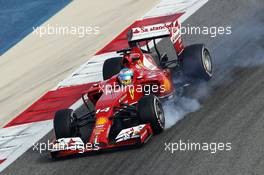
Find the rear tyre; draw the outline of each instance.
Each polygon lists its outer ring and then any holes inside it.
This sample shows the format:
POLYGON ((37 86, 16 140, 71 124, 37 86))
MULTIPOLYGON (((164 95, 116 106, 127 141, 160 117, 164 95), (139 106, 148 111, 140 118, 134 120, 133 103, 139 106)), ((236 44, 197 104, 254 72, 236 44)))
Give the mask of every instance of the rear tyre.
POLYGON ((122 68, 122 64, 123 58, 121 57, 114 57, 116 58, 112 58, 105 60, 105 61, 103 65, 103 79, 105 80, 109 79, 113 76, 119 73, 122 68))
POLYGON ((53 123, 54 124, 54 128, 56 139, 65 138, 73 137, 75 133, 74 132, 73 123, 74 119, 74 115, 75 115, 73 110, 71 109, 64 109, 56 112, 55 115, 53 123))
POLYGON ((165 118, 163 109, 160 101, 156 96, 152 95, 148 95, 148 96, 142 96, 138 103, 138 110, 140 121, 143 123, 150 123, 152 129, 154 134, 158 134, 162 132, 164 130, 165 126, 165 118))
POLYGON ((196 45, 191 45, 185 48, 182 55, 183 55, 182 61, 183 69, 185 75, 190 78, 202 80, 206 80, 206 81, 210 80, 213 74, 213 67, 211 57, 209 51, 207 50, 203 44, 194 44, 196 45))

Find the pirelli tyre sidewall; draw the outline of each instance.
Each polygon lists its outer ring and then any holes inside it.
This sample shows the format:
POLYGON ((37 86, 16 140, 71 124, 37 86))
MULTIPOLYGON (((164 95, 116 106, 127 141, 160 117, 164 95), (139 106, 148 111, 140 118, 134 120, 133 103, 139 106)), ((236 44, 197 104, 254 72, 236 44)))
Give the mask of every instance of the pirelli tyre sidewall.
POLYGON ((186 76, 190 78, 196 79, 205 80, 207 81, 211 79, 213 75, 213 65, 210 53, 208 49, 206 48, 205 48, 204 44, 195 44, 193 45, 187 46, 184 50, 182 54, 182 63, 183 71, 186 76))
POLYGON ((158 134, 162 132, 164 130, 165 124, 165 118, 164 113, 161 102, 160 101, 156 96, 152 95, 147 95, 149 96, 144 96, 139 100, 138 105, 138 110, 140 121, 143 123, 150 123, 151 126, 154 134, 158 134))
POLYGON ((74 111, 71 109, 62 109, 64 110, 60 110, 55 113, 54 121, 53 122, 54 126, 54 130, 56 138, 56 139, 65 138, 73 137, 74 136, 74 132, 72 126, 72 125, 74 118, 74 111))

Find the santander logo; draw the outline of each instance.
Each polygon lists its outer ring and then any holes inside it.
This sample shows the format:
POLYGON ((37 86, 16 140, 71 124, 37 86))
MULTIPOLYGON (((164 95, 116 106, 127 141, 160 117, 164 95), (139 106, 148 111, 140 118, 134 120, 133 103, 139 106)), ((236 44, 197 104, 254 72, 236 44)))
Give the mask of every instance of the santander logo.
POLYGON ((164 23, 148 26, 142 27, 138 27, 133 29, 133 34, 141 34, 139 33, 143 34, 141 33, 153 32, 158 31, 165 30, 169 29, 170 30, 176 27, 177 27, 177 23, 172 22, 170 23, 165 23, 164 25, 164 23))

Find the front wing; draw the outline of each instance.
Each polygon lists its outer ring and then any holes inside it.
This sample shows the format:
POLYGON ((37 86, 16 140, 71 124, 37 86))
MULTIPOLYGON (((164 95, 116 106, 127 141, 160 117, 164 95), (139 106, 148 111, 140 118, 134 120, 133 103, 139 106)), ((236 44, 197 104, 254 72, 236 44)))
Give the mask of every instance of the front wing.
POLYGON ((141 145, 145 143, 152 137, 153 133, 150 124, 142 124, 137 126, 129 128, 123 129, 116 137, 114 142, 107 144, 96 143, 96 139, 94 143, 86 143, 85 145, 81 138, 77 137, 69 138, 62 138, 54 141, 51 146, 50 153, 53 158, 58 158, 67 156, 92 152, 96 153, 97 152, 104 150, 110 150, 127 147, 128 146, 132 146, 141 145))

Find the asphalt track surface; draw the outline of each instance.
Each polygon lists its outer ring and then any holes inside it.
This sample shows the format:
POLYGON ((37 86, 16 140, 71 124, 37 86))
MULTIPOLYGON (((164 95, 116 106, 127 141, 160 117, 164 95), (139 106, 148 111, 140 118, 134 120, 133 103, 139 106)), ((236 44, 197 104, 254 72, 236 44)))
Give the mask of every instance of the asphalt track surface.
MULTIPOLYGON (((5 170, 0 174, 121 174, 175 174, 184 175, 199 174, 203 175, 208 174, 217 174, 221 175, 230 174, 246 175, 251 174, 264 174, 264 149, 263 145, 264 141, 264 110, 263 106, 264 102, 264 55, 264 0, 253 0, 249 1, 243 0, 223 0, 221 1, 211 0, 203 7, 186 21, 184 25, 189 24, 195 26, 221 26, 232 25, 232 35, 224 36, 213 38, 201 35, 185 36, 185 43, 187 44, 203 42, 208 46, 212 53, 215 65, 215 77, 210 83, 207 93, 207 99, 202 102, 202 106, 198 111, 189 114, 175 125, 160 135, 153 137, 152 141, 139 149, 135 149, 59 161, 51 161, 47 153, 40 154, 36 151, 29 150, 5 170), (179 142, 179 140, 195 142, 232 142, 232 151, 223 151, 212 154, 207 151, 177 151, 173 154, 164 150, 164 143, 173 142, 179 142)), ((40 141, 45 142, 53 136, 51 132, 40 141)))

